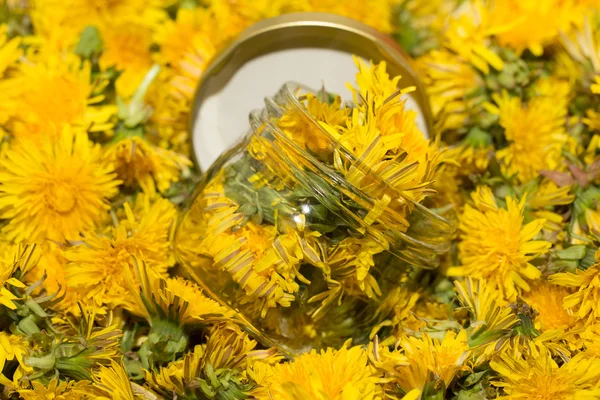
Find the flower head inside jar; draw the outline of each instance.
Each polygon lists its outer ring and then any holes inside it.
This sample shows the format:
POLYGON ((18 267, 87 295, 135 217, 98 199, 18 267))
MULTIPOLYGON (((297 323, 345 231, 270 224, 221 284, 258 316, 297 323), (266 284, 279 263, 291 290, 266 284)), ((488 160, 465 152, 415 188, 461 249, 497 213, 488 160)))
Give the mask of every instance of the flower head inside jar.
POLYGON ((443 153, 425 138, 415 123, 415 113, 406 109, 401 96, 413 88, 398 89, 400 77, 390 78, 384 64, 368 65, 356 60, 358 69, 352 103, 343 103, 341 99, 325 91, 307 92, 297 85, 288 84, 272 98, 266 100, 266 108, 250 116, 251 129, 244 141, 217 161, 208 172, 178 230, 177 248, 180 258, 190 273, 215 297, 235 310, 244 324, 264 341, 292 354, 315 348, 341 345, 349 338, 363 343, 395 316, 390 297, 413 268, 435 268, 438 255, 446 251, 453 225, 421 204, 432 192, 431 186, 435 170, 443 161, 443 153))

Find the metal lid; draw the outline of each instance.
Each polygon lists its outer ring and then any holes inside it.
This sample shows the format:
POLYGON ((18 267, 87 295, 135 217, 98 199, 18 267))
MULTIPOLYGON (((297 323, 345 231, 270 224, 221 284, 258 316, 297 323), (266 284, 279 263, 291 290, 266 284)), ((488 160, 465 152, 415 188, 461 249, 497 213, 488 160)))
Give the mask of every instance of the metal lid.
POLYGON ((323 85, 328 91, 341 94, 343 99, 351 99, 345 88, 345 82, 353 82, 357 70, 352 60, 352 54, 375 63, 385 60, 390 76, 402 75, 400 83, 403 87, 414 86, 418 89, 407 98, 407 106, 418 111, 417 123, 426 135, 433 132, 432 114, 422 85, 412 67, 410 57, 389 37, 366 25, 344 17, 322 13, 293 13, 261 21, 246 30, 211 62, 204 73, 195 94, 190 127, 193 152, 196 164, 201 170, 206 170, 218 156, 232 145, 248 130, 248 114, 254 109, 263 107, 263 99, 276 93, 285 82, 292 81, 317 89, 323 85))

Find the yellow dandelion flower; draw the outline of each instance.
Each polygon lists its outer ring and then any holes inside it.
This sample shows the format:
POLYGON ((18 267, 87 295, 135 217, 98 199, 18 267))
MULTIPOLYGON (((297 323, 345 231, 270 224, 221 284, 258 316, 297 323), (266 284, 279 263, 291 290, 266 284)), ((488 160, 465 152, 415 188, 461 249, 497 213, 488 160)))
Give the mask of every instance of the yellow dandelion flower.
POLYGON ((527 197, 527 207, 531 209, 531 214, 534 218, 545 219, 546 221, 544 228, 550 231, 558 232, 564 230, 564 226, 563 216, 554 211, 554 207, 558 206, 571 204, 576 197, 570 193, 573 188, 569 185, 560 187, 552 181, 548 179, 544 179, 539 185, 536 191, 531 195, 527 197))
MULTIPOLYGON (((64 292, 67 286, 65 277, 64 268, 67 262, 62 249, 58 244, 49 241, 44 243, 40 247, 41 251, 41 255, 39 260, 31 271, 27 276, 27 282, 31 284, 40 280, 44 275, 46 276, 42 284, 42 288, 49 294, 60 292, 64 292)), ((67 291, 65 298, 55 306, 62 309, 64 303, 70 303, 71 306, 76 303, 68 301, 69 294, 67 291)))
MULTIPOLYGON (((376 319, 382 315, 393 315, 392 319, 385 320, 372 329, 370 336, 371 340, 383 326, 395 326, 394 333, 387 341, 395 341, 395 337, 399 337, 403 334, 410 334, 421 329, 427 325, 425 321, 418 318, 415 313, 418 300, 420 296, 418 292, 413 292, 404 287, 400 286, 391 290, 383 300, 376 311, 374 318, 376 319)), ((386 340, 383 344, 387 344, 386 340)))
POLYGON ((198 286, 192 282, 181 278, 164 278, 148 267, 142 262, 134 261, 135 277, 126 270, 125 272, 131 285, 131 291, 134 298, 134 306, 130 310, 135 314, 143 317, 150 321, 155 318, 164 318, 174 321, 178 324, 188 324, 198 322, 213 317, 230 317, 234 315, 233 311, 206 297, 198 286))
POLYGON ((121 97, 126 98, 132 96, 153 64, 150 52, 151 41, 150 36, 150 31, 148 27, 128 21, 119 21, 121 22, 108 25, 102 31, 102 39, 104 47, 103 52, 99 59, 99 65, 103 70, 113 67, 122 73, 115 82, 117 92, 121 97))
MULTIPOLYGON (((564 50, 565 55, 558 58, 558 68, 561 68, 567 75, 572 77, 571 80, 576 81, 581 78, 583 82, 591 83, 590 90, 594 93, 598 91, 598 81, 596 76, 590 76, 590 71, 596 74, 600 73, 600 51, 597 44, 600 43, 600 31, 597 20, 595 19, 596 13, 591 13, 583 19, 583 24, 568 34, 562 34, 560 40, 564 50)), ((591 6, 598 9, 599 5, 591 6)))
POLYGON ((14 78, 19 87, 19 93, 12 132, 16 137, 29 137, 38 139, 42 136, 59 135, 65 125, 70 124, 91 132, 98 132, 110 130, 114 124, 111 120, 112 116, 116 114, 116 106, 110 105, 98 105, 105 97, 98 93, 107 82, 92 80, 91 69, 91 64, 70 53, 64 57, 53 53, 48 56, 35 61, 21 64, 18 75, 14 78), (55 130, 47 129, 52 126, 55 130))
POLYGON ((507 304, 501 293, 493 282, 481 279, 466 278, 464 282, 455 281, 455 285, 458 299, 462 306, 470 312, 471 316, 471 324, 474 329, 471 335, 474 338, 486 330, 498 332, 509 332, 518 321, 516 317, 507 304))
MULTIPOLYGON (((596 159, 598 153, 600 153, 600 135, 595 134, 591 139, 586 148, 584 154, 583 160, 586 165, 592 165, 596 159)), ((600 113, 597 113, 595 118, 598 118, 598 127, 589 127, 595 130, 600 130, 600 113)), ((588 124, 587 123, 584 118, 584 123, 588 124)))
POLYGON ((72 25, 72 29, 76 32, 80 32, 86 25, 101 25, 112 20, 125 17, 131 20, 139 21, 143 21, 149 26, 153 26, 167 18, 167 15, 163 8, 174 2, 171 0, 126 0, 122 1, 102 0, 97 1, 79 0, 44 0, 35 4, 35 12, 40 20, 50 19, 60 24, 72 25))
MULTIPOLYGON (((587 111, 586 109, 586 117, 582 119, 585 124, 591 129, 595 131, 600 131, 600 112, 598 112, 592 109, 588 109, 587 111)), ((598 138, 598 135, 593 136, 598 138)))
POLYGON ((94 306, 88 308, 78 305, 81 316, 75 317, 70 315, 67 322, 70 326, 70 330, 77 335, 81 352, 75 357, 81 357, 93 365, 107 365, 109 362, 118 360, 120 356, 120 343, 123 335, 117 322, 112 319, 112 313, 108 313, 104 318, 103 322, 99 323, 97 316, 99 314, 94 306))
POLYGON ((183 360, 173 362, 160 370, 144 371, 145 378, 149 385, 158 392, 170 396, 174 394, 194 398, 206 398, 210 397, 223 398, 245 398, 252 387, 243 372, 249 367, 257 364, 277 362, 280 358, 275 349, 255 350, 257 343, 253 340, 235 324, 225 323, 214 325, 209 331, 207 344, 195 346, 193 352, 188 353, 183 360))
POLYGON ((556 76, 562 79, 567 80, 570 84, 574 84, 584 78, 585 71, 581 67, 578 61, 571 56, 567 50, 563 49, 559 49, 554 55, 554 66, 553 71, 556 76))
POLYGON ((94 372, 92 376, 93 382, 93 387, 88 393, 98 400, 138 400, 143 397, 134 393, 129 377, 123 366, 122 362, 117 362, 112 360, 109 366, 102 366, 94 372))
POLYGON ((525 50, 530 50, 536 57, 541 55, 545 46, 554 42, 562 32, 568 32, 571 28, 571 24, 581 25, 586 9, 576 1, 554 0, 509 0, 494 3, 490 10, 490 24, 506 27, 496 34, 496 38, 501 45, 509 47, 520 53, 525 50))
POLYGON ((504 134, 509 143, 507 147, 497 151, 496 155, 502 166, 504 174, 513 175, 520 182, 526 182, 537 177, 542 169, 557 170, 562 167, 562 149, 568 138, 564 128, 567 111, 564 101, 551 97, 542 96, 532 98, 526 106, 518 97, 510 97, 505 91, 501 95, 497 94, 491 95, 497 105, 496 107, 488 103, 487 107, 490 112, 499 115, 499 123, 505 130, 504 134))
POLYGON ((154 194, 157 189, 161 192, 167 191, 171 184, 179 180, 181 172, 191 166, 191 162, 184 156, 173 151, 158 147, 151 144, 143 138, 135 136, 121 140, 107 148, 104 155, 107 162, 114 164, 118 176, 126 186, 139 186, 146 194, 154 194))
MULTIPOLYGON (((298 145, 303 148, 307 148, 316 153, 325 151, 330 144, 326 136, 315 128, 302 112, 293 109, 289 109, 277 121, 278 128, 298 145)), ((350 110, 341 106, 341 97, 337 96, 331 105, 323 102, 312 93, 307 93, 305 96, 304 105, 311 116, 317 121, 338 129, 345 125, 350 110)))
POLYGON ((499 374, 500 380, 493 382, 495 386, 501 387, 509 399, 569 400, 573 399, 582 400, 587 399, 591 400, 600 397, 600 359, 585 358, 583 354, 579 354, 559 367, 547 349, 542 348, 539 355, 522 357, 521 354, 500 353, 496 360, 490 363, 491 368, 499 374))
MULTIPOLYGON (((361 107, 371 107, 377 110, 391 96, 395 94, 399 91, 398 86, 401 76, 390 77, 386 70, 386 65, 385 60, 375 65, 371 61, 369 65, 363 61, 355 57, 354 61, 358 70, 356 77, 356 87, 349 85, 353 95, 354 103, 361 107)), ((415 89, 410 87, 404 90, 404 92, 409 92, 415 89)))
MULTIPOLYGON (((210 264, 204 270, 224 284, 222 271, 228 274, 224 277, 236 282, 243 288, 246 295, 241 299, 246 303, 254 304, 264 317, 269 308, 278 306, 289 307, 294 299, 294 293, 300 289, 295 279, 299 273, 297 268, 304 256, 301 238, 297 232, 279 235, 276 227, 272 225, 260 225, 248 220, 240 229, 235 229, 244 219, 244 215, 236 211, 240 207, 224 195, 224 178, 222 172, 211 181, 189 211, 178 231, 177 248, 180 255, 191 266, 210 264), (211 212, 203 212, 208 207, 211 212)), ((311 234, 304 234, 304 240, 311 241, 311 234)))
POLYGON ((109 208, 108 199, 116 194, 118 182, 112 172, 112 168, 101 161, 100 147, 91 143, 85 133, 78 132, 66 126, 59 137, 55 140, 50 136, 44 137, 41 141, 21 140, 14 143, 6 152, 5 156, 0 162, 2 169, 0 173, 0 217, 9 220, 2 230, 10 240, 37 241, 48 239, 57 241, 76 240, 82 231, 93 228, 109 208))
POLYGON ((216 48, 208 39, 207 35, 197 35, 193 37, 192 42, 189 47, 184 53, 181 59, 176 62, 172 67, 172 77, 169 84, 175 98, 191 101, 195 93, 199 81, 206 67, 216 53, 216 48))
POLYGON ((29 345, 22 337, 4 332, 0 332, 0 384, 10 386, 13 384, 1 373, 7 362, 13 361, 17 361, 20 367, 26 371, 30 371, 32 369, 24 363, 24 357, 28 355, 29 345))
POLYGON ((600 358, 600 323, 596 322, 592 324, 587 326, 584 331, 580 333, 581 340, 585 349, 585 354, 596 358, 600 358))
POLYGON ((447 16, 451 14, 456 7, 458 2, 454 0, 402 0, 397 3, 410 12, 411 16, 414 20, 415 27, 420 28, 426 28, 432 30, 436 36, 441 37, 441 33, 446 26, 447 22, 447 16))
POLYGON ((210 30, 215 26, 215 21, 209 9, 201 8, 180 8, 177 12, 176 20, 167 20, 157 28, 154 34, 154 40, 160 47, 160 52, 156 55, 156 59, 160 64, 175 67, 180 61, 185 59, 185 54, 189 52, 194 46, 196 37, 204 37, 210 32, 209 36, 214 44, 218 41, 223 32, 218 30, 210 30))
POLYGON ((491 137, 486 133, 478 129, 473 129, 459 145, 449 148, 445 154, 445 158, 450 161, 450 168, 456 168, 458 173, 462 176, 468 176, 472 174, 482 174, 487 170, 491 156, 493 153, 493 147, 491 143, 491 137))
POLYGON ((173 77, 169 70, 162 69, 150 86, 145 97, 145 102, 151 106, 154 110, 149 120, 146 124, 149 130, 157 133, 157 143, 160 147, 174 150, 182 154, 189 154, 190 148, 188 127, 189 121, 189 113, 190 107, 187 100, 175 97, 170 83, 173 77))
POLYGON ((535 81, 531 88, 532 92, 531 95, 536 96, 543 97, 547 99, 551 98, 553 102, 555 102, 556 106, 566 109, 570 102, 574 88, 573 84, 566 80, 554 75, 541 78, 535 81))
MULTIPOLYGON (((417 126, 415 121, 416 113, 405 108, 405 103, 401 96, 412 91, 414 87, 398 89, 399 75, 391 79, 387 72, 385 62, 367 65, 362 61, 355 59, 358 70, 356 77, 357 87, 350 87, 354 100, 358 106, 346 121, 346 126, 336 128, 324 123, 320 124, 338 139, 340 143, 369 167, 379 174, 393 187, 416 201, 421 201, 430 191, 434 172, 441 161, 441 154, 435 145, 429 143, 417 126)), ((355 181, 363 176, 350 168, 345 174, 347 179, 358 187, 365 186, 355 181)))
POLYGON ((24 276, 34 268, 40 259, 40 253, 36 245, 24 245, 20 244, 13 245, 6 249, 6 253, 1 255, 0 260, 0 305, 12 310, 15 310, 18 306, 13 302, 20 299, 9 289, 14 288, 24 289, 27 286, 22 281, 24 276), (18 277, 13 276, 19 271, 18 277))
POLYGON ((125 272, 132 267, 132 256, 145 260, 152 268, 163 274, 174 261, 170 251, 172 232, 177 213, 172 203, 165 199, 157 199, 151 202, 141 196, 139 200, 145 204, 140 214, 135 216, 127 202, 124 206, 126 218, 119 221, 118 226, 113 228, 109 236, 101 235, 90 232, 85 234, 84 242, 67 250, 64 256, 70 261, 65 267, 65 274, 68 287, 74 290, 83 298, 94 302, 99 306, 106 305, 111 308, 131 305, 132 300, 125 272))
POLYGON ((458 15, 450 18, 447 29, 444 33, 445 39, 445 46, 485 74, 489 74, 490 66, 496 70, 502 70, 504 67, 504 62, 498 55, 489 48, 491 35, 503 28, 491 23, 488 10, 481 1, 473 1, 464 3, 463 9, 459 9, 458 15))
POLYGON ((534 321, 536 329, 542 332, 553 330, 557 330, 568 331, 577 325, 577 319, 563 308, 563 301, 570 293, 566 288, 543 282, 533 287, 531 291, 525 294, 523 298, 536 312, 534 321))
POLYGON ((219 43, 228 42, 244 29, 254 23, 267 18, 271 18, 288 12, 311 11, 308 1, 298 0, 208 0, 208 9, 212 16, 214 26, 210 28, 210 32, 216 32, 218 37, 217 39, 219 43))
POLYGON ((87 393, 91 388, 91 382, 86 380, 80 381, 60 381, 55 378, 45 385, 38 381, 32 381, 30 387, 31 388, 19 389, 17 391, 23 400, 48 400, 52 399, 63 400, 83 400, 88 398, 87 393))
POLYGON ((600 308, 596 307, 597 303, 600 298, 600 250, 595 253, 596 263, 586 270, 577 270, 576 273, 567 272, 554 274, 549 277, 550 282, 562 286, 573 288, 575 292, 565 297, 563 303, 564 308, 573 310, 578 319, 585 319, 588 324, 600 318, 600 308))
POLYGON ((600 234, 600 205, 595 208, 597 209, 587 208, 585 209, 584 214, 585 219, 588 230, 590 233, 598 235, 600 234))
POLYGON ((28 14, 31 19, 31 23, 34 29, 35 36, 27 38, 30 43, 40 52, 44 54, 64 54, 73 50, 78 42, 82 30, 85 24, 79 25, 79 20, 75 21, 71 20, 68 24, 64 22, 68 19, 68 11, 51 0, 52 1, 36 2, 35 7, 28 7, 28 14), (54 2, 54 8, 50 5, 54 2), (46 8, 47 3, 50 7, 46 8))
POLYGON ((432 188, 436 191, 437 195, 432 198, 432 204, 439 207, 447 206, 449 204, 453 205, 457 210, 461 210, 465 200, 460 188, 461 186, 461 177, 459 173, 459 168, 449 162, 441 166, 436 172, 432 188))
POLYGON ((467 276, 492 280, 496 283, 506 298, 514 300, 521 291, 530 291, 528 280, 535 280, 541 278, 541 272, 529 262, 547 252, 550 246, 549 242, 532 239, 539 233, 543 226, 545 220, 535 220, 523 226, 523 214, 525 199, 519 202, 511 197, 507 197, 507 209, 498 208, 490 187, 479 187, 472 195, 473 205, 466 205, 459 224, 460 236, 460 241, 458 245, 461 266, 449 268, 446 274, 457 276, 467 276))
POLYGON ((376 28, 385 33, 390 33, 392 30, 392 11, 395 1, 391 0, 361 0, 341 2, 336 0, 308 0, 308 11, 312 11, 332 13, 340 15, 357 20, 365 24, 376 28))
POLYGON ((466 362, 470 355, 469 347, 467 343, 467 334, 465 330, 461 330, 458 334, 452 331, 447 331, 441 343, 438 339, 433 339, 424 332, 420 338, 411 336, 400 339, 395 349, 390 351, 388 347, 373 349, 372 359, 375 366, 385 373, 384 379, 388 385, 397 386, 407 393, 415 389, 422 390, 428 382, 431 372, 438 382, 433 382, 436 386, 443 381, 445 388, 449 386, 458 372, 468 370, 466 362))
POLYGON ((476 96, 471 96, 483 83, 481 77, 474 68, 459 57, 446 49, 434 50, 418 58, 416 62, 417 68, 421 73, 426 91, 429 96, 433 115, 436 120, 436 130, 440 132, 459 128, 465 125, 473 108, 479 100, 476 96))
POLYGON ((296 399, 318 400, 322 399, 341 400, 365 400, 378 398, 379 386, 378 388, 379 377, 376 369, 369 365, 366 351, 358 347, 349 348, 345 344, 340 350, 328 349, 319 353, 314 350, 307 354, 300 355, 291 362, 272 365, 261 363, 254 364, 248 372, 260 387, 253 393, 257 399, 291 400, 296 399))
POLYGON ((9 40, 6 33, 7 29, 7 25, 3 24, 0 24, 0 78, 2 78, 6 70, 21 57, 23 53, 20 47, 21 41, 20 37, 16 37, 9 40))

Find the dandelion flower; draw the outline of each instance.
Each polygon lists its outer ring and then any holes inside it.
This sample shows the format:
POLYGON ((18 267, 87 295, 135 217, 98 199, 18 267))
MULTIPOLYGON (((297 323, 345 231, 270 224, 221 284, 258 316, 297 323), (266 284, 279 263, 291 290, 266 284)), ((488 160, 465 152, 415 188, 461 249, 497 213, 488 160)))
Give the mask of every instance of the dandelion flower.
POLYGON ((577 270, 576 273, 567 272, 554 274, 549 277, 551 283, 569 288, 573 288, 575 292, 565 297, 563 303, 564 308, 568 309, 572 309, 577 318, 584 320, 589 324, 600 317, 600 309, 596 306, 600 297, 600 250, 595 253, 596 264, 585 270, 577 270))
POLYGON ((106 165, 101 161, 100 147, 91 143, 85 133, 78 132, 66 126, 60 136, 55 141, 50 135, 37 142, 26 140, 15 141, 6 151, 6 155, 0 162, 2 169, 0 173, 0 217, 9 220, 3 229, 8 239, 33 242, 47 239, 56 241, 73 240, 77 239, 82 231, 94 228, 109 208, 108 199, 116 194, 118 182, 110 166, 106 165))
POLYGON ((501 387, 509 399, 569 400, 574 399, 582 400, 587 399, 591 400, 600 397, 600 389, 598 385, 600 381, 600 359, 585 358, 584 354, 579 354, 559 367, 547 349, 542 348, 538 356, 523 356, 519 354, 501 353, 498 358, 490 363, 491 368, 499 374, 500 379, 492 383, 496 386, 501 387))
MULTIPOLYGON (((160 47, 160 51, 156 56, 157 61, 163 65, 176 66, 179 61, 184 59, 185 55, 194 45, 194 38, 206 36, 206 32, 211 32, 210 28, 214 26, 214 20, 207 8, 180 8, 177 13, 175 20, 167 20, 157 28, 154 34, 154 40, 160 47)), ((222 31, 216 30, 210 36, 212 40, 218 39, 219 36, 223 34, 222 31)))
POLYGON ((2 371, 6 365, 7 361, 17 361, 20 367, 27 371, 32 370, 24 363, 24 359, 28 354, 29 345, 22 337, 4 332, 0 332, 0 384, 9 386, 12 386, 11 382, 2 374, 2 371))
POLYGON ((139 398, 135 395, 128 375, 122 363, 112 360, 109 366, 102 366, 94 372, 92 376, 93 382, 93 389, 88 392, 90 395, 94 395, 94 398, 98 400, 135 400, 139 398))
POLYGON ((458 372, 469 369, 465 364, 470 354, 469 347, 467 343, 467 334, 465 330, 461 330, 458 334, 452 331, 447 331, 441 343, 438 339, 433 339, 424 332, 420 338, 414 337, 405 337, 398 341, 396 348, 392 350, 386 347, 377 349, 373 347, 373 353, 371 357, 375 366, 385 373, 384 380, 391 386, 397 386, 407 393, 415 389, 422 390, 428 382, 431 374, 440 382, 434 382, 435 385, 442 382, 447 388, 458 372))
POLYGON ((121 21, 117 24, 110 24, 102 30, 102 38, 104 46, 103 52, 99 59, 99 65, 103 70, 113 67, 117 70, 122 72, 116 82, 116 88, 117 92, 121 97, 126 98, 132 96, 153 64, 150 52, 151 41, 150 38, 150 31, 147 27, 126 21, 121 21))
MULTIPOLYGON (((439 150, 429 143, 417 126, 415 121, 416 115, 413 111, 406 109, 402 96, 414 90, 414 86, 398 90, 399 75, 391 79, 387 72, 385 62, 367 65, 355 58, 358 69, 356 76, 357 87, 350 87, 354 100, 358 105, 347 120, 345 127, 337 128, 326 124, 322 124, 330 133, 335 132, 334 137, 338 137, 341 144, 369 167, 379 174, 393 187, 411 197, 416 201, 420 201, 429 193, 434 173, 441 160, 439 150)), ((360 188, 361 184, 353 181, 362 176, 351 171, 344 171, 348 180, 360 188)))
POLYGON ((206 67, 216 53, 216 48, 208 39, 206 35, 196 35, 188 48, 183 55, 181 60, 177 60, 176 64, 173 65, 172 72, 173 75, 169 83, 172 92, 175 98, 191 101, 195 93, 199 81, 206 67))
POLYGON ((139 186, 147 194, 154 194, 157 189, 161 192, 166 191, 172 183, 178 181, 182 170, 187 168, 192 164, 187 158, 173 151, 154 146, 142 138, 137 136, 123 139, 112 145, 105 151, 105 161, 114 164, 118 176, 126 186, 139 186))
POLYGON ((495 35, 500 45, 509 47, 519 53, 529 49, 535 56, 540 56, 545 46, 558 39, 560 33, 570 31, 572 23, 580 25, 583 20, 585 9, 582 5, 575 2, 560 0, 509 0, 494 3, 490 10, 490 23, 505 27, 495 35))
POLYGON ((156 143, 163 148, 167 148, 182 154, 189 154, 190 149, 188 128, 190 107, 186 99, 176 96, 171 84, 174 75, 167 70, 162 69, 159 73, 150 86, 145 97, 145 102, 151 106, 154 110, 147 124, 148 130, 156 133, 156 143))
POLYGON ((99 235, 92 232, 85 233, 84 242, 67 250, 64 256, 70 261, 65 267, 66 280, 69 288, 76 290, 85 300, 95 302, 97 306, 106 305, 110 308, 130 305, 132 301, 125 270, 132 268, 132 257, 137 257, 146 261, 149 265, 160 273, 164 273, 173 262, 170 252, 172 228, 176 217, 175 207, 166 199, 158 199, 148 205, 139 216, 134 215, 128 203, 124 206, 127 217, 119 222, 117 227, 113 228, 110 235, 99 235))
POLYGON ((80 381, 60 381, 56 378, 55 378, 45 385, 38 381, 32 381, 30 388, 19 389, 17 390, 20 396, 23 400, 45 400, 49 399, 68 400, 83 400, 89 397, 85 394, 91 389, 91 382, 86 380, 80 381))
POLYGON ((319 353, 314 350, 307 354, 300 355, 291 362, 273 365, 258 363, 254 365, 249 373, 261 387, 253 394, 259 399, 289 400, 298 398, 316 400, 325 398, 333 400, 360 400, 375 399, 378 392, 379 377, 375 369, 369 365, 366 351, 358 347, 348 348, 346 344, 339 350, 330 349, 324 350, 319 353))
POLYGON ((480 2, 470 2, 465 4, 464 11, 457 16, 449 18, 448 27, 444 34, 446 41, 444 42, 446 47, 458 55, 486 75, 490 72, 490 67, 499 71, 504 68, 504 61, 495 52, 490 49, 490 40, 493 33, 497 30, 503 28, 491 24, 488 9, 480 2))
MULTIPOLYGON (((42 286, 47 293, 51 294, 63 291, 67 287, 65 278, 64 267, 67 261, 64 257, 63 250, 58 244, 49 241, 39 246, 41 249, 41 255, 36 265, 27 276, 27 282, 31 284, 38 281, 45 276, 42 286)), ((56 306, 60 308, 67 302, 67 297, 60 302, 56 306)), ((69 297, 68 293, 66 296, 69 297)))
POLYGON ((385 33, 390 33, 393 27, 390 21, 392 21, 392 12, 394 1, 386 0, 360 0, 348 2, 342 2, 335 0, 308 0, 308 4, 310 9, 305 11, 312 11, 332 13, 340 15, 360 21, 365 24, 372 26, 385 33))
POLYGON ((557 206, 571 204, 576 197, 571 194, 572 188, 570 185, 559 187, 552 181, 548 179, 544 179, 539 184, 536 191, 527 197, 527 208, 531 209, 531 215, 535 218, 545 219, 546 221, 544 228, 551 231, 563 231, 563 216, 553 210, 557 206))
POLYGON ((23 245, 19 243, 10 247, 5 254, 2 254, 0 260, 0 305, 6 307, 11 310, 15 310, 17 306, 14 301, 20 299, 9 289, 16 288, 22 289, 27 286, 22 280, 27 274, 37 263, 40 257, 40 253, 35 245, 23 245))
POLYGON ((487 104, 486 106, 490 112, 499 115, 499 123, 505 130, 504 134, 508 142, 508 146, 498 151, 496 155, 502 166, 504 173, 510 176, 514 175, 519 182, 527 182, 537 177, 541 170, 558 170, 562 165, 562 149, 568 138, 564 126, 567 113, 566 102, 553 96, 540 96, 532 98, 526 105, 517 97, 511 97, 505 91, 501 94, 493 94, 492 97, 498 106, 487 104))
POLYGON ((440 132, 459 128, 465 125, 473 108, 479 100, 476 96, 470 96, 484 83, 474 68, 459 57, 447 50, 441 50, 433 50, 418 58, 416 62, 417 67, 422 73, 424 85, 431 102, 432 112, 436 120, 436 126, 440 132))
POLYGON ((144 371, 145 378, 152 388, 168 396, 176 395, 193 398, 206 398, 210 397, 234 399, 247 398, 252 385, 244 373, 249 366, 257 364, 261 361, 272 363, 280 359, 274 349, 262 350, 254 350, 257 343, 253 340, 235 324, 226 323, 215 325, 210 329, 206 345, 198 345, 180 361, 176 361, 157 371, 144 371))
POLYGON ((80 60, 77 56, 71 53, 62 57, 52 53, 47 56, 28 63, 22 63, 18 73, 14 79, 20 88, 14 117, 15 121, 13 132, 16 137, 30 137, 39 140, 40 136, 60 135, 64 126, 69 124, 91 132, 98 132, 110 130, 115 123, 110 120, 117 110, 114 105, 98 105, 105 97, 98 93, 102 86, 109 82, 92 79, 92 67, 89 62, 80 60), (47 129, 52 126, 56 131, 47 129))
POLYGON ((536 312, 534 321, 536 329, 542 332, 550 330, 558 330, 567 331, 576 326, 577 322, 576 318, 563 308, 563 301, 570 293, 566 288, 543 282, 533 287, 531 291, 524 295, 524 299, 536 312))
POLYGON ((126 17, 130 20, 134 20, 138 22, 142 21, 149 26, 154 26, 168 17, 162 7, 169 6, 170 0, 125 0, 121 1, 103 0, 94 1, 84 0, 45 0, 45 1, 37 3, 35 9, 37 16, 40 20, 50 19, 61 25, 72 25, 72 29, 76 32, 80 32, 85 26, 90 25, 100 26, 115 19, 126 17))
POLYGON ((128 282, 132 283, 131 291, 134 298, 135 305, 131 308, 132 312, 145 318, 149 321, 156 319, 167 319, 179 325, 196 323, 212 317, 233 317, 233 312, 229 309, 206 297, 197 285, 182 278, 164 278, 151 269, 144 262, 134 261, 135 277, 126 271, 124 272, 128 277, 128 282))
POLYGON ((600 358, 600 323, 596 322, 585 327, 584 331, 579 334, 582 340, 585 350, 585 354, 593 357, 600 358))
POLYGON ((507 209, 502 209, 497 205, 490 187, 480 187, 472 195, 473 205, 466 205, 458 227, 460 231, 459 256, 462 266, 449 268, 447 274, 453 276, 470 276, 476 278, 489 279, 496 283, 506 298, 514 300, 520 291, 530 291, 528 280, 535 280, 541 278, 541 272, 529 262, 547 252, 550 246, 549 242, 532 239, 539 233, 543 226, 545 220, 535 220, 523 226, 523 214, 525 199, 518 202, 512 197, 507 197, 507 209))
POLYGON ((481 365, 487 362, 497 351, 496 347, 500 340, 508 337, 512 332, 513 328, 519 321, 493 282, 487 280, 466 278, 464 282, 455 281, 457 296, 460 303, 470 314, 470 330, 469 343, 473 350, 474 364, 481 365))

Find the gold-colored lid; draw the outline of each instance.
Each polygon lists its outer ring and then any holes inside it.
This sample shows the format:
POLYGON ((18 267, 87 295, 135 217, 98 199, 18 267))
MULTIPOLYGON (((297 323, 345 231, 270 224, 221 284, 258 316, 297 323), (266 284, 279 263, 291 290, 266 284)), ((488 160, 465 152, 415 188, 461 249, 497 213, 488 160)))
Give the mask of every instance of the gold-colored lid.
MULTIPOLYGON (((194 126, 199 115, 199 110, 208 97, 220 91, 224 81, 231 79, 238 69, 249 61, 270 53, 288 49, 311 48, 333 49, 352 54, 374 62, 386 61, 388 73, 393 76, 402 75, 402 86, 416 86, 416 91, 410 94, 419 106, 429 133, 433 135, 433 122, 430 107, 423 88, 411 64, 411 58, 388 36, 357 21, 336 15, 324 13, 293 13, 261 21, 245 30, 209 64, 198 85, 194 98, 190 124, 190 129, 193 148, 194 126)), ((293 71, 290 71, 289 80, 294 80, 293 71)), ((199 166, 195 153, 195 164, 199 166)))

